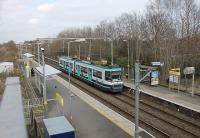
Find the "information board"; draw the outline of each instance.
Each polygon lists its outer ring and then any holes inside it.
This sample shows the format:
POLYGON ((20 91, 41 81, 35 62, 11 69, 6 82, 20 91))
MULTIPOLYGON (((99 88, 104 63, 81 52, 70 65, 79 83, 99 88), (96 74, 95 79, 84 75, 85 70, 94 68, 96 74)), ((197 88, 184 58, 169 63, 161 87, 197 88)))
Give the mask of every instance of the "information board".
POLYGON ((152 87, 154 85, 158 85, 159 83, 159 72, 157 71, 152 71, 150 76, 151 78, 150 79, 152 87))

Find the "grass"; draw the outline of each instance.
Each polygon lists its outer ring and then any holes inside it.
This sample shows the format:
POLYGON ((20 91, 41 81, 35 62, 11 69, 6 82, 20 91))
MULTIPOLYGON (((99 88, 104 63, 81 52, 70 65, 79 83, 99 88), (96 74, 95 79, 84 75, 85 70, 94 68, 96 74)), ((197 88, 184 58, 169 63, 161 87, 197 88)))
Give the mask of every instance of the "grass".
POLYGON ((13 62, 17 59, 17 55, 18 51, 16 47, 14 46, 0 46, 0 62, 6 62, 4 61, 13 62))

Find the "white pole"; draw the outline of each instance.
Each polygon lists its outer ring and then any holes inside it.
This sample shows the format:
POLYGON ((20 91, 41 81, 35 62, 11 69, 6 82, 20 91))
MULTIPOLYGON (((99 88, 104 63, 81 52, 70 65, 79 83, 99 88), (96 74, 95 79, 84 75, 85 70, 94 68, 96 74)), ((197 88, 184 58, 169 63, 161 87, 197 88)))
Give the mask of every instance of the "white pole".
POLYGON ((27 53, 27 48, 28 44, 26 44, 26 51, 27 53))
POLYGON ((44 50, 43 48, 42 54, 43 68, 43 92, 44 104, 47 104, 47 100, 46 91, 46 82, 45 69, 45 65, 44 54, 44 50))
POLYGON ((91 41, 93 40, 90 40, 89 51, 89 60, 91 60, 91 41))
POLYGON ((127 40, 128 50, 128 81, 130 78, 130 64, 129 61, 130 63, 129 58, 129 42, 127 40))
POLYGON ((192 96, 194 96, 194 74, 193 72, 192 83, 192 96))
POLYGON ((40 67, 40 51, 39 42, 37 46, 38 50, 38 63, 40 67))
POLYGON ((140 67, 138 59, 135 64, 135 87, 136 85, 135 92, 135 138, 139 138, 139 92, 140 78, 140 67))
POLYGON ((79 44, 79 60, 80 58, 80 42, 79 44))
POLYGON ((68 42, 68 59, 69 57, 69 52, 70 48, 69 50, 70 46, 70 42, 68 42))
POLYGON ((63 41, 63 54, 64 52, 64 39, 63 41))
POLYGON ((111 65, 113 65, 113 40, 111 40, 111 65))
MULTIPOLYGON (((69 79, 69 84, 68 89, 69 87, 70 101, 70 118, 72 121, 72 99, 73 95, 71 91, 71 69, 70 64, 68 61, 68 65, 69 79)), ((70 48, 69 50, 70 44, 70 42, 68 42, 68 58, 69 60, 69 56, 70 50, 69 52, 70 48)))

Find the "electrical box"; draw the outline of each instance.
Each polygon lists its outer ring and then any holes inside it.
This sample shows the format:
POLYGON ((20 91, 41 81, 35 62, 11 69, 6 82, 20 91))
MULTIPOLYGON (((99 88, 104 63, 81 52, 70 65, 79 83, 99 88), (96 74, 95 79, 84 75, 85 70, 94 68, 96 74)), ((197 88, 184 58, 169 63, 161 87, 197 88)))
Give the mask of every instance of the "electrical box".
POLYGON ((52 118, 44 119, 43 120, 45 127, 45 138, 75 138, 75 131, 73 127, 69 122, 64 116, 59 116, 61 117, 56 117, 52 118))

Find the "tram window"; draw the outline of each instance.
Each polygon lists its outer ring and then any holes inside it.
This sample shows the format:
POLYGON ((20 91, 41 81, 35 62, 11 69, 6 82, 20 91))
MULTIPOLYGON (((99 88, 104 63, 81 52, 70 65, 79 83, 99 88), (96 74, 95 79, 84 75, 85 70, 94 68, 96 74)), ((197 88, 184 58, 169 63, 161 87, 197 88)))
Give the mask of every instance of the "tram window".
POLYGON ((87 68, 86 67, 82 67, 81 65, 81 72, 87 73, 87 68))
POLYGON ((71 63, 70 62, 70 67, 73 68, 73 64, 71 63))
POLYGON ((98 78, 102 79, 102 72, 95 70, 93 70, 93 76, 98 78))
POLYGON ((68 67, 68 62, 65 62, 66 67, 68 67))
POLYGON ((90 73, 92 73, 92 69, 90 68, 88 68, 88 73, 92 74, 90 73))
POLYGON ((111 81, 111 73, 108 71, 106 71, 105 74, 105 79, 109 81, 111 81))
POLYGON ((112 75, 112 80, 121 80, 121 72, 119 71, 116 71, 112 72, 111 77, 112 75))

